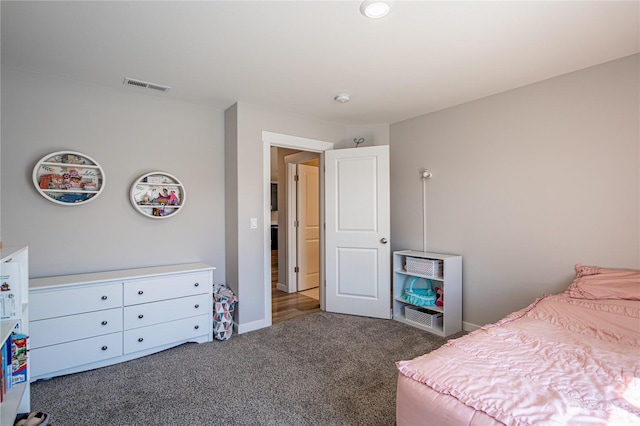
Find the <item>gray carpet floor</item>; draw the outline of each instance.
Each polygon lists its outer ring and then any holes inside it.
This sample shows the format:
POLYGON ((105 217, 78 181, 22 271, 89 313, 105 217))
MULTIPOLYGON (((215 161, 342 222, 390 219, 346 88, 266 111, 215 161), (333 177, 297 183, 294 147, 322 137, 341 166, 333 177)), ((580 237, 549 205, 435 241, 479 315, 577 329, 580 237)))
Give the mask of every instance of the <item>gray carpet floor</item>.
POLYGON ((108 367, 33 383, 31 389, 32 410, 50 413, 53 426, 200 425, 395 425, 396 361, 409 359, 437 348, 448 340, 394 321, 320 312, 286 321, 265 329, 233 336, 229 340, 200 344, 190 343, 152 355, 108 367))

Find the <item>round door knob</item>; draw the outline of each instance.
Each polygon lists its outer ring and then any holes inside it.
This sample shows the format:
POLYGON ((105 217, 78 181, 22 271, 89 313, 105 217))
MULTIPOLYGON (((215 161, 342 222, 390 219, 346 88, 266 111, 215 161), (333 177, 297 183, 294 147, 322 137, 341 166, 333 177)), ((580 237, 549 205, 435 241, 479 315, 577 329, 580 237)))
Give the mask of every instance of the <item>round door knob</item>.
POLYGON ((199 304, 197 304, 194 306, 197 310, 199 308, 199 304))
POLYGON ((109 298, 105 295, 104 294, 101 298, 101 300, 106 300, 109 298))
POLYGON ((200 286, 198 285, 200 284, 196 282, 194 285, 196 287, 200 286))
POLYGON ((197 325, 193 328, 197 330, 198 328, 199 330, 199 325, 197 325))
POLYGON ((382 244, 386 244, 388 241, 387 239, 383 237, 380 241, 382 244))
POLYGON ((138 290, 138 295, 142 295, 144 293, 141 289, 139 292, 138 290))
POLYGON ((138 342, 143 342, 144 339, 141 337, 139 339, 138 337, 138 342))
POLYGON ((104 326, 108 324, 108 322, 106 321, 102 321, 101 324, 102 325, 104 326))
POLYGON ((103 346, 102 345, 101 350, 105 351, 109 348, 106 346, 107 345, 103 346))
POLYGON ((140 319, 141 319, 145 316, 143 314, 139 314, 138 317, 140 319))

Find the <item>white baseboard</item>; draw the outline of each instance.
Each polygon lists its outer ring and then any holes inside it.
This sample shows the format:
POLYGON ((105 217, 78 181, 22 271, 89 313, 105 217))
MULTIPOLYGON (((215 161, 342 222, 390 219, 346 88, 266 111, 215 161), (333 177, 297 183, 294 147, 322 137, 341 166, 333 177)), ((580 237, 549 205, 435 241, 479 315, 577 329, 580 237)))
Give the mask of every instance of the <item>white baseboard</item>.
POLYGON ((288 287, 286 285, 279 282, 278 282, 276 287, 278 291, 288 292, 288 287))
POLYGON ((263 319, 245 324, 237 324, 237 330, 238 334, 242 334, 248 332, 253 331, 271 326, 272 324, 271 318, 267 319, 263 319))
POLYGON ((463 320, 463 330, 469 332, 471 332, 479 329, 483 326, 481 326, 467 322, 464 322, 463 320))

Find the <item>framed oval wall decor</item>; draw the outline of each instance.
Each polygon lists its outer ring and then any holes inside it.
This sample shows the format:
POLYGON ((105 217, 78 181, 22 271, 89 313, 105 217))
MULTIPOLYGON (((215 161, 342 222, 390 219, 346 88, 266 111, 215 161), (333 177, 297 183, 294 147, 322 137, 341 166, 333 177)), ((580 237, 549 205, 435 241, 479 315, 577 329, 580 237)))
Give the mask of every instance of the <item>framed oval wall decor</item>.
POLYGON ((40 160, 34 168, 32 177, 34 185, 38 192, 48 200, 61 205, 73 206, 89 202, 97 198, 103 191, 106 179, 104 171, 100 165, 92 158, 82 153, 71 151, 59 151, 47 155, 40 160))
POLYGON ((142 175, 133 184, 131 188, 130 195, 131 203, 137 211, 147 217, 155 219, 164 219, 173 216, 178 213, 185 203, 186 193, 185 189, 181 182, 174 176, 167 173, 157 171, 142 175))

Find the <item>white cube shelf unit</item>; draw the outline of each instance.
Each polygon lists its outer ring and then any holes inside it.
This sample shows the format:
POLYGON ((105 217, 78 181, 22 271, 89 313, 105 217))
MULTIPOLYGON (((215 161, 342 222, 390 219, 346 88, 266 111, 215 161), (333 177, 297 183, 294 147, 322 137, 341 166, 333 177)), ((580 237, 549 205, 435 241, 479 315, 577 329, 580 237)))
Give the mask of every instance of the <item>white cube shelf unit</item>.
MULTIPOLYGON (((28 247, 13 248, 5 247, 0 250, 0 274, 4 276, 12 275, 10 281, 16 285, 16 289, 20 300, 16 302, 15 314, 8 318, 0 320, 0 347, 4 343, 12 332, 16 331, 28 335, 29 333, 28 280, 29 270, 28 247)), ((0 425, 13 425, 17 413, 30 412, 30 395, 29 374, 31 366, 28 351, 27 353, 27 381, 14 385, 8 390, 0 404, 0 425)))
MULTIPOLYGON (((446 337, 462 330, 462 257, 457 255, 404 250, 394 252, 393 257, 393 319, 438 335, 446 337), (438 287, 443 290, 444 300, 443 306, 423 306, 412 303, 403 296, 405 289, 416 277, 431 280, 434 287, 438 287), (411 311, 408 319, 406 313, 406 309, 411 311), (410 267, 407 271, 407 259, 409 259, 410 267), (424 270, 420 270, 420 265, 424 265, 424 270), (437 267, 441 264, 442 268, 437 267)), ((425 282, 421 280, 421 285, 425 282)))

